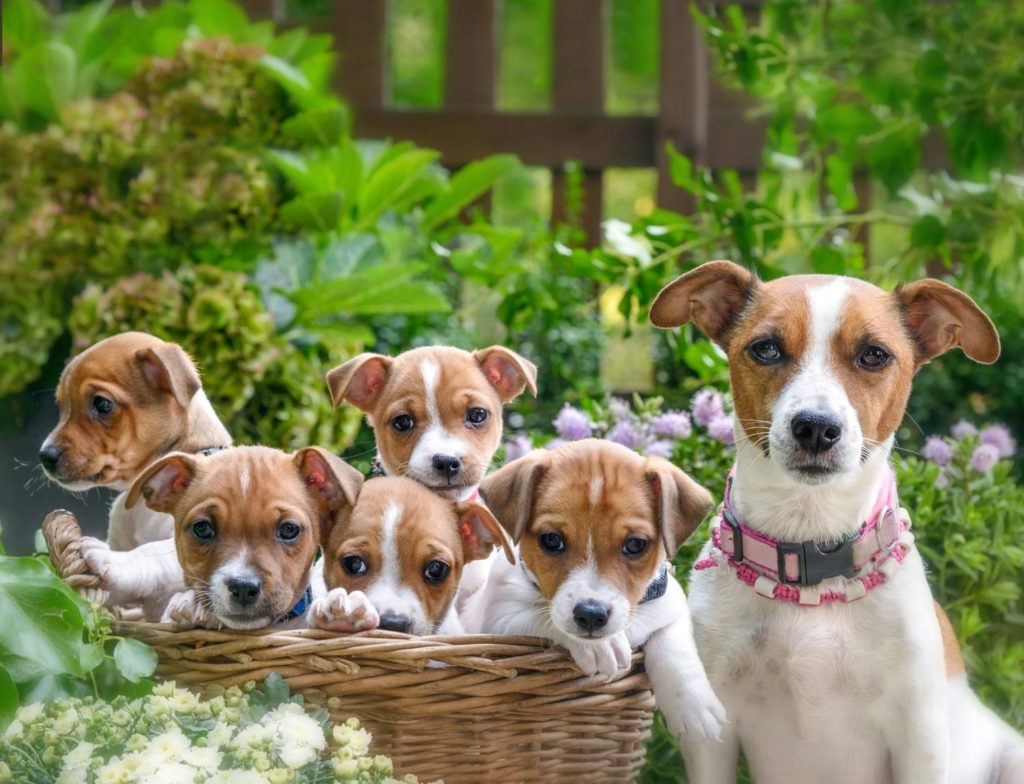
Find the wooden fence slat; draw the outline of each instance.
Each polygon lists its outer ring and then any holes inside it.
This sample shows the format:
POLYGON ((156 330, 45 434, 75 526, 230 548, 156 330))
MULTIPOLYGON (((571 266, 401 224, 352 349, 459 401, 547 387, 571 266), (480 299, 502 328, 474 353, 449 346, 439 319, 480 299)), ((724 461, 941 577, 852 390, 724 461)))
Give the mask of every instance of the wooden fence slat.
POLYGON ((333 15, 327 31, 334 35, 336 48, 340 53, 340 64, 335 73, 335 87, 357 112, 363 108, 379 108, 385 104, 386 87, 389 81, 385 42, 388 0, 334 0, 331 4, 333 15))
POLYGON ((495 0, 448 0, 445 72, 445 106, 454 109, 489 109, 494 106, 497 56, 497 38, 495 0))

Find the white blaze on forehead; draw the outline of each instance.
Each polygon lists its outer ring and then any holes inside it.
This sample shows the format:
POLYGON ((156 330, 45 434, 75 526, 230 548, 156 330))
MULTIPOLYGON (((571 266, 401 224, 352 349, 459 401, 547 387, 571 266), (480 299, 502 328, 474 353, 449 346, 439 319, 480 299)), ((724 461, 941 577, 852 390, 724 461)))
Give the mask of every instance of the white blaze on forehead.
POLYGON ((250 481, 250 473, 248 467, 243 467, 239 473, 239 484, 242 496, 248 492, 250 481))
POLYGON ((440 424, 440 417, 436 397, 436 391, 440 374, 440 365, 434 360, 428 359, 421 362, 421 373, 423 378, 425 395, 425 404, 429 425, 440 424))
POLYGON ((410 457, 410 477, 429 485, 437 484, 436 473, 433 467, 433 459, 435 455, 445 455, 462 458, 469 448, 464 440, 453 435, 445 427, 440 414, 437 396, 441 367, 435 359, 426 359, 419 365, 424 385, 424 406, 426 413, 426 420, 422 434, 416 444, 410 457))
POLYGON ((383 515, 381 526, 381 562, 382 577, 387 581, 397 586, 401 581, 401 577, 397 543, 397 527, 403 513, 403 506, 393 500, 388 502, 383 515))
POLYGON ((589 491, 589 501, 591 506, 594 507, 598 505, 603 487, 604 481, 602 476, 591 480, 589 491))
POLYGON ((408 581, 416 579, 419 575, 403 575, 398 551, 398 525, 404 513, 403 505, 392 499, 385 508, 380 526, 381 562, 378 575, 371 575, 371 583, 363 590, 371 604, 382 614, 390 613, 407 616, 411 622, 410 634, 423 634, 429 631, 425 612, 416 593, 408 586, 408 581))
POLYGON ((807 288, 806 294, 811 315, 809 341, 803 363, 804 367, 826 370, 830 363, 832 339, 839 326, 841 315, 849 293, 849 285, 844 279, 835 279, 823 286, 807 288))

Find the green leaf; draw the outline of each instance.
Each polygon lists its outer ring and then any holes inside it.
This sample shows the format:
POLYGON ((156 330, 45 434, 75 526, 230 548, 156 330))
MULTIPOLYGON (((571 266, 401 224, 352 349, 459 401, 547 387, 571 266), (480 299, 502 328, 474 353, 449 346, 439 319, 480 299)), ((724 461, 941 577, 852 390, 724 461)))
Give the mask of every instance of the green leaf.
POLYGON ((279 210, 281 217, 296 224, 302 228, 324 232, 337 228, 343 210, 343 195, 337 191, 332 193, 311 193, 300 196, 282 205, 279 210))
POLYGON ((158 661, 157 654, 152 648, 137 640, 130 638, 123 638, 116 645, 114 651, 114 662, 121 675, 133 683, 151 675, 155 672, 158 661))
POLYGON ((207 37, 218 36, 226 36, 236 40, 245 39, 245 32, 250 26, 248 18, 240 6, 230 0, 191 0, 189 7, 193 22, 203 35, 207 37))
POLYGON ((327 147, 337 144, 347 130, 347 114, 344 108, 339 106, 305 110, 295 115, 284 122, 281 127, 283 132, 293 139, 305 145, 317 147, 327 147))
POLYGON ((10 68, 11 84, 18 93, 19 100, 25 106, 52 121, 59 119, 61 108, 76 95, 76 81, 77 59, 73 50, 65 44, 55 41, 48 41, 33 48, 17 59, 10 68))
POLYGON ((439 153, 433 150, 423 149, 413 149, 390 159, 375 168, 368 176, 360 192, 357 203, 357 214, 359 218, 356 229, 361 229, 370 227, 384 211, 403 197, 429 165, 439 157, 439 153))
POLYGON ((423 264, 398 263, 381 265, 358 271, 346 276, 318 282, 295 291, 289 296, 301 311, 303 320, 314 320, 327 316, 350 315, 416 314, 450 311, 450 305, 442 293, 434 286, 425 282, 416 282, 410 278, 426 269, 423 264))
POLYGON ((447 189, 432 202, 424 214, 423 230, 428 232, 456 216, 466 207, 494 186, 499 179, 519 169, 521 164, 515 155, 499 154, 468 164, 451 177, 447 189))
POLYGON ((693 165, 690 159, 676 150, 673 144, 670 141, 667 146, 667 150, 669 158, 669 171, 672 182, 678 186, 692 193, 696 192, 697 184, 693 177, 693 165))
POLYGON ((945 238, 945 228, 940 220, 932 215, 925 215, 916 221, 912 226, 910 239, 912 247, 923 249, 932 249, 941 244, 945 238))
POLYGON ((24 52, 45 40, 48 34, 47 25, 48 15, 44 6, 35 0, 5 0, 2 4, 2 26, 5 57, 12 52, 20 56, 24 52))
POLYGON ((265 152, 268 159, 277 167, 290 183, 300 194, 316 192, 322 190, 320 180, 311 172, 308 160, 300 154, 289 150, 270 149, 265 152))
POLYGON ((17 688, 13 679, 8 671, 0 665, 0 729, 6 728, 14 718, 19 704, 19 696, 17 688))
POLYGON ((839 208, 847 212, 853 211, 859 205, 853 181, 853 173, 851 164, 846 158, 833 154, 826 157, 826 185, 830 193, 835 197, 839 208))
POLYGON ((59 39, 69 46, 80 60, 84 59, 85 54, 90 48, 94 37, 101 28, 102 24, 113 4, 113 0, 102 0, 102 2, 91 3, 66 16, 64 26, 59 39))
POLYGON ((819 274, 836 275, 843 275, 846 271, 845 261, 843 255, 836 248, 828 246, 818 246, 811 251, 810 258, 814 271, 819 274))
POLYGON ((103 663, 105 656, 103 649, 98 645, 91 643, 82 644, 79 655, 79 660, 81 668, 83 672, 89 672, 97 668, 103 663))
POLYGON ((43 534, 42 529, 37 529, 34 535, 34 552, 44 554, 48 553, 48 546, 44 535, 43 534))
POLYGON ((878 129, 879 123, 868 107, 852 104, 835 104, 819 110, 814 119, 814 127, 818 134, 826 138, 833 138, 841 144, 852 144, 857 142, 860 138, 869 134, 878 129))
POLYGON ((272 55, 266 53, 260 60, 261 69, 277 82, 299 106, 307 109, 317 106, 319 95, 313 84, 304 72, 290 63, 272 55))

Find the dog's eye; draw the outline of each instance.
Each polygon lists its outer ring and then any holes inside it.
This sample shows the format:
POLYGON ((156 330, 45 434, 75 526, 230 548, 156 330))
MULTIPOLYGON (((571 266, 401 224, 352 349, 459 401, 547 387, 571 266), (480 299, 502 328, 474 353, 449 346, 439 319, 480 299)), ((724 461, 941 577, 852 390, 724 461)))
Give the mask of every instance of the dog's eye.
POLYGON ((391 426, 396 432, 403 433, 408 432, 414 428, 415 423, 412 417, 407 414, 401 414, 391 419, 391 426))
POLYGON ((466 420, 469 424, 476 425, 481 425, 488 419, 488 411, 481 407, 472 407, 468 409, 466 416, 466 420))
POLYGON ((891 355, 884 349, 875 345, 871 345, 864 348, 857 357, 856 364, 862 368, 869 370, 879 370, 885 367, 891 361, 891 355))
POLYGON ((432 560, 426 566, 424 570, 424 577, 428 582, 439 583, 446 579, 450 572, 450 568, 448 564, 438 560, 432 560))
POLYGON ((96 414, 103 416, 110 414, 113 409, 114 405, 113 401, 101 395, 94 395, 91 401, 91 405, 96 414))
POLYGON ((214 524, 208 520, 203 519, 195 521, 191 525, 191 532, 197 539, 204 540, 210 540, 214 538, 216 534, 216 530, 214 524))
POLYGON ((553 532, 547 532, 540 535, 539 542, 542 548, 549 553, 553 554, 562 553, 565 549, 565 541, 561 535, 553 532))
POLYGON ((627 556, 631 557, 635 557, 644 553, 648 546, 649 540, 639 536, 633 536, 626 538, 622 546, 622 553, 627 556))
POLYGON ((284 541, 292 541, 296 539, 301 532, 301 527, 296 523, 292 521, 284 521, 279 525, 278 532, 278 537, 284 541))
POLYGON ((761 364, 769 365, 774 364, 782 360, 784 356, 778 343, 772 339, 764 338, 754 342, 748 347, 748 351, 755 360, 761 364))
POLYGON ((368 569, 365 561, 359 556, 352 555, 342 558, 341 562, 344 569, 348 574, 355 576, 361 576, 366 574, 368 569))

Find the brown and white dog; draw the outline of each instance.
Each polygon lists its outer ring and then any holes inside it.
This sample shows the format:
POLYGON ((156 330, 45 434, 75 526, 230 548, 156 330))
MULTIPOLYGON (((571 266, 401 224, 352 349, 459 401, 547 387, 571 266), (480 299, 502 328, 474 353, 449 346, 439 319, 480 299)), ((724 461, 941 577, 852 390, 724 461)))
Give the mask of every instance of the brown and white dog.
POLYGON ((363 484, 355 507, 333 526, 324 541, 324 579, 329 592, 312 603, 309 625, 336 631, 351 632, 378 628, 418 635, 464 633, 453 604, 465 563, 488 557, 498 544, 511 561, 514 547, 502 527, 481 503, 448 501, 416 481, 400 477, 376 477, 363 484))
POLYGON ((354 507, 364 478, 358 471, 323 448, 309 447, 292 454, 261 446, 242 446, 204 456, 175 452, 150 465, 128 491, 128 509, 143 501, 148 508, 172 515, 175 522, 174 539, 186 589, 172 597, 161 620, 172 623, 237 629, 306 626, 305 613, 312 599, 309 574, 320 546, 354 507))
POLYGON ((711 688, 697 654, 684 591, 671 574, 668 560, 698 525, 712 505, 710 495, 679 469, 660 457, 644 458, 613 442, 590 439, 564 444, 553 450, 535 450, 485 478, 480 494, 518 545, 518 567, 493 555, 485 584, 462 601, 461 616, 466 632, 541 636, 565 647, 583 672, 610 678, 631 666, 633 648, 644 645, 646 667, 657 702, 673 735, 703 739, 717 738, 726 714, 711 688))
POLYGON ((758 783, 915 784, 1022 781, 1020 738, 984 708, 969 689, 961 671, 946 675, 942 640, 922 562, 897 503, 889 458, 916 371, 927 361, 958 345, 975 362, 994 363, 1001 347, 993 324, 968 296, 937 280, 920 280, 887 292, 863 281, 833 276, 792 276, 765 283, 740 266, 718 260, 699 267, 668 285, 655 300, 649 318, 659 328, 692 322, 728 353, 736 414, 736 466, 716 525, 691 578, 689 593, 698 648, 712 684, 730 715, 722 745, 683 744, 688 773, 695 784, 733 784, 741 748, 758 783), (1016 775, 1008 768, 1017 753, 1016 775))

